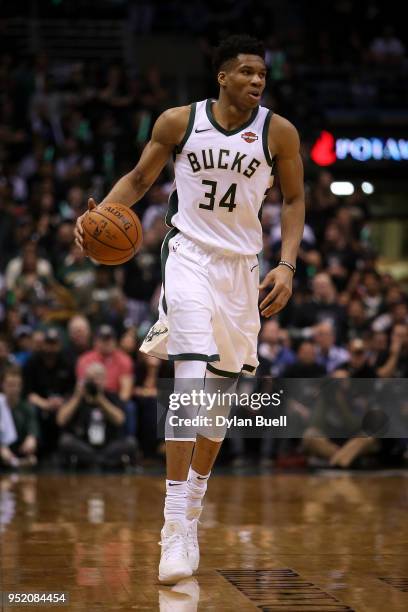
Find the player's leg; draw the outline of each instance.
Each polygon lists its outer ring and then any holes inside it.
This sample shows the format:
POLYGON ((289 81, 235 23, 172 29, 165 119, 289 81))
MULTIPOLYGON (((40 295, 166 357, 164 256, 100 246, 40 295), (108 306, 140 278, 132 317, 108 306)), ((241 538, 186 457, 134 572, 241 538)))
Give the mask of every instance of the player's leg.
POLYGON ((190 565, 194 572, 198 569, 200 558, 200 553, 198 539, 198 525, 203 507, 203 499, 207 489, 208 480, 213 466, 222 444, 222 440, 212 440, 198 434, 194 451, 193 460, 188 474, 187 493, 187 508, 186 515, 188 523, 187 526, 187 548, 190 565))
MULTIPOLYGON (((215 420, 216 416, 228 417, 231 409, 231 405, 227 398, 236 391, 238 377, 232 378, 221 376, 207 370, 205 380, 204 389, 204 393, 213 396, 215 401, 209 411, 206 406, 202 406, 199 412, 199 416, 210 416, 212 419, 212 425, 208 426, 201 426, 197 431, 197 437, 191 463, 190 472, 198 474, 199 483, 209 476, 218 454, 225 436, 226 430, 226 426, 217 426, 215 420)), ((195 498, 189 491, 188 497, 189 501, 195 498)))
MULTIPOLYGON (((166 425, 166 493, 164 511, 165 522, 161 534, 161 541, 162 551, 159 569, 159 580, 163 583, 173 584, 183 578, 191 576, 192 572, 188 557, 187 542, 187 530, 188 524, 186 518, 187 494, 187 479, 196 437, 196 433, 192 428, 186 427, 184 431, 179 428, 175 429, 170 423, 169 418, 172 414, 169 410, 166 425)), ((192 392, 193 388, 203 387, 206 363, 202 361, 175 361, 175 379, 174 392, 179 394, 192 392)), ((185 406, 178 416, 191 417, 195 416, 197 408, 193 406, 185 406)))
POLYGON ((223 401, 236 391, 237 379, 217 375, 207 370, 204 388, 205 394, 211 394, 216 400, 210 412, 205 405, 200 408, 199 416, 211 416, 213 425, 200 427, 197 432, 197 437, 188 477, 187 490, 187 513, 188 525, 187 536, 189 561, 194 572, 199 564, 198 524, 202 511, 204 498, 210 474, 223 442, 227 427, 215 425, 217 415, 224 416, 229 416, 231 406, 229 400, 223 401))
POLYGON ((190 470, 200 475, 200 479, 207 475, 209 476, 223 442, 223 439, 210 439, 198 433, 195 445, 190 470))
MULTIPOLYGON (((214 306, 208 275, 208 263, 211 256, 180 233, 164 242, 162 251, 163 261, 163 284, 162 307, 168 322, 168 332, 167 351, 168 357, 175 362, 175 393, 190 393, 199 386, 202 391, 207 363, 219 359, 218 348, 214 340, 212 325, 214 306)), ((160 579, 171 583, 177 580, 175 566, 186 576, 192 573, 190 566, 186 567, 187 550, 186 509, 187 479, 196 432, 195 428, 187 428, 183 433, 178 426, 176 432, 172 432, 169 418, 166 423, 167 457, 167 476, 165 510, 165 522, 162 532, 162 543, 163 551, 159 572, 160 579), (178 559, 177 563, 173 562, 174 558, 178 559)), ((178 416, 195 417, 198 410, 198 405, 176 410, 178 416)))

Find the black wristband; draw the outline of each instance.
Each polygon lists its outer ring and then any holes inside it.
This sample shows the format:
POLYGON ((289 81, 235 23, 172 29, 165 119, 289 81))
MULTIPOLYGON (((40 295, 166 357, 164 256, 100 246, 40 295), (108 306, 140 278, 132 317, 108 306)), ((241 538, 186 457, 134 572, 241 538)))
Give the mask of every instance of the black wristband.
POLYGON ((279 265, 283 265, 289 268, 293 273, 294 275, 296 272, 296 267, 290 263, 284 260, 280 260, 278 264, 279 265))

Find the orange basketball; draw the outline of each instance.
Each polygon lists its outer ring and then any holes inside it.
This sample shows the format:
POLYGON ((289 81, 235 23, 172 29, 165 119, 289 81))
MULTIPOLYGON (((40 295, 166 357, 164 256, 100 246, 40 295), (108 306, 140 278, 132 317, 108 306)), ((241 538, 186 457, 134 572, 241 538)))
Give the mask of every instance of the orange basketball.
POLYGON ((100 263, 108 265, 119 265, 131 259, 139 250, 142 243, 142 227, 138 217, 131 208, 120 204, 103 203, 87 213, 82 221, 84 250, 86 254, 100 263))

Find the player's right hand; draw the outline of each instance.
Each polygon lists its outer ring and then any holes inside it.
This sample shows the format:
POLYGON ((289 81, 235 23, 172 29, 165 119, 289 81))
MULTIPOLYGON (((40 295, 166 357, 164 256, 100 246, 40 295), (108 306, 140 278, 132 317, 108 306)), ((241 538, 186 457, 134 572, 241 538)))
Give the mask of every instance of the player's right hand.
POLYGON ((74 230, 75 242, 83 252, 84 249, 83 240, 83 233, 82 222, 86 214, 98 206, 93 198, 89 198, 88 203, 88 211, 83 214, 77 218, 76 224, 74 230))

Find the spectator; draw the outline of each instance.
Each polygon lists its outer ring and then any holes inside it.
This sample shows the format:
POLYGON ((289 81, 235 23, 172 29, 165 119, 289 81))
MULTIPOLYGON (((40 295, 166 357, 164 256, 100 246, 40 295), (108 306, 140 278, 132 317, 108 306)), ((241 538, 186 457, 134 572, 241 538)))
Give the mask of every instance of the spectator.
POLYGON ((347 307, 347 336, 349 340, 355 337, 365 336, 369 330, 369 322, 362 301, 359 299, 351 299, 347 307))
POLYGON ((344 370, 338 370, 332 374, 333 378, 339 379, 337 384, 326 387, 320 397, 316 408, 313 412, 309 425, 303 434, 303 448, 309 456, 323 460, 325 465, 346 468, 350 467, 358 457, 379 451, 380 444, 373 437, 357 435, 361 430, 362 417, 353 407, 350 392, 350 386, 347 380, 349 376, 348 372, 344 370))
POLYGON ((138 357, 138 348, 137 327, 129 327, 121 337, 119 344, 120 349, 123 350, 134 362, 138 357))
POLYGON ((125 294, 118 287, 111 295, 109 301, 109 315, 105 318, 105 322, 111 326, 114 330, 116 337, 120 337, 126 330, 130 326, 139 324, 139 320, 137 316, 134 319, 135 312, 130 307, 130 300, 127 299, 125 294))
POLYGON ((22 367, 25 365, 32 353, 32 339, 33 331, 31 327, 27 325, 22 325, 17 328, 15 334, 15 349, 13 352, 13 357, 18 365, 22 367))
POLYGON ((72 244, 68 253, 62 260, 58 269, 58 277, 61 283, 71 291, 75 298, 77 308, 85 312, 91 311, 90 304, 92 304, 92 293, 95 282, 95 265, 76 244, 72 244))
POLYGON ((372 329, 375 331, 389 331, 394 325, 399 324, 403 325, 408 323, 408 305, 405 299, 399 299, 399 300, 388 305, 387 312, 377 317, 372 324, 372 329))
POLYGON ((324 272, 320 272, 314 277, 312 283, 312 296, 304 302, 296 305, 283 314, 283 320, 286 319, 288 326, 296 336, 311 338, 314 332, 314 326, 323 321, 331 321, 335 329, 337 341, 341 341, 345 336, 346 330, 346 309, 339 303, 336 289, 329 275, 324 272))
POLYGON ((32 337, 32 354, 37 354, 41 352, 43 350, 45 337, 45 333, 42 329, 37 329, 33 332, 32 337))
POLYGON ((79 145, 78 141, 71 137, 66 139, 61 153, 55 165, 56 176, 62 181, 64 181, 68 184, 71 180, 78 180, 82 175, 91 171, 93 167, 93 160, 90 156, 83 153, 79 145))
POLYGON ((93 362, 86 367, 84 379, 78 382, 73 395, 61 408, 57 416, 57 423, 63 430, 59 445, 59 449, 63 462, 77 465, 86 466, 98 464, 107 467, 123 466, 135 462, 137 448, 135 439, 124 435, 123 428, 125 417, 123 404, 116 394, 106 391, 106 369, 101 363, 93 362))
POLYGON ((76 184, 68 187, 66 194, 66 199, 62 202, 60 206, 61 216, 65 219, 71 220, 75 220, 79 215, 83 213, 86 208, 86 195, 83 188, 76 184))
POLYGON ((259 339, 260 342, 258 351, 259 355, 259 361, 258 376, 270 376, 275 377, 280 376, 286 367, 296 362, 296 356, 291 349, 284 346, 281 328, 276 320, 268 320, 262 328, 259 339))
MULTIPOLYGON (((34 231, 34 226, 32 217, 27 214, 24 214, 15 218, 16 215, 15 210, 10 223, 7 223, 7 215, 5 218, 4 236, 1 242, 1 247, 2 255, 1 260, 3 269, 4 264, 9 264, 13 258, 18 258, 21 263, 21 253, 24 245, 30 241, 34 231)), ((10 209, 15 208, 15 203, 11 202, 10 209)))
POLYGON ((333 220, 327 226, 325 230, 324 240, 321 246, 324 266, 339 292, 346 288, 348 279, 354 270, 356 261, 356 254, 350 242, 351 235, 341 230, 340 225, 333 220))
POLYGON ((3 379, 3 391, 0 395, 0 463, 10 467, 34 466, 37 462, 36 454, 39 431, 37 418, 34 408, 25 401, 22 396, 23 384, 21 372, 19 366, 11 366, 5 371, 3 379))
POLYGON ((50 254, 54 270, 58 271, 71 250, 72 245, 74 242, 74 228, 73 221, 67 220, 63 220, 55 229, 55 231, 51 241, 50 248, 51 252, 50 254))
POLYGON ((8 367, 15 364, 15 361, 10 353, 9 344, 5 338, 0 337, 0 386, 2 385, 4 374, 8 367))
POLYGON ((92 363, 101 363, 106 367, 105 389, 110 392, 118 394, 121 401, 126 402, 131 398, 133 387, 133 366, 131 358, 123 351, 117 347, 117 343, 114 331, 112 327, 108 325, 101 325, 96 333, 96 337, 93 349, 82 354, 78 360, 76 367, 77 376, 79 380, 84 379, 87 368, 92 363))
POLYGON ((23 245, 22 254, 11 260, 7 266, 5 273, 6 277, 6 285, 9 290, 14 290, 18 286, 26 290, 30 287, 36 290, 36 284, 43 278, 48 278, 52 277, 52 268, 50 262, 43 258, 38 257, 36 242, 30 241, 23 245))
POLYGON ((287 378, 310 378, 321 377, 326 374, 326 370, 322 365, 318 363, 317 358, 316 346, 311 341, 303 341, 300 345, 297 351, 297 359, 295 363, 287 367, 283 372, 283 376, 287 378))
POLYGON ((368 362, 372 367, 377 368, 380 364, 385 362, 387 358, 388 354, 388 335, 384 332, 374 332, 367 338, 368 348, 368 362))
POLYGON ((335 333, 334 328, 331 322, 327 321, 319 324, 314 328, 314 338, 317 345, 317 362, 324 367, 327 372, 330 373, 336 369, 348 359, 348 352, 343 348, 335 344, 335 333))
POLYGON ((340 367, 349 373, 350 378, 375 378, 377 374, 376 370, 369 364, 367 347, 364 341, 360 338, 355 338, 350 340, 348 348, 349 352, 349 358, 347 362, 340 367))
POLYGON ((362 281, 360 288, 362 294, 362 299, 366 312, 366 314, 369 319, 373 319, 378 316, 383 309, 383 298, 381 288, 381 278, 379 274, 372 270, 373 271, 368 271, 363 274, 362 281))
POLYGON ((87 313, 93 323, 100 325, 104 323, 109 318, 110 310, 110 302, 117 290, 113 276, 113 274, 109 266, 104 266, 98 265, 95 270, 95 280, 90 297, 90 307, 87 313))
POLYGON ((63 404, 65 399, 75 385, 74 372, 63 352, 60 334, 56 328, 48 328, 45 333, 43 347, 41 351, 32 355, 27 362, 24 368, 25 393, 28 397, 29 402, 37 408, 40 419, 40 440, 42 453, 46 454, 55 451, 58 434, 55 417, 56 414, 63 404))
POLYGON ((82 315, 76 315, 71 318, 68 324, 68 343, 66 349, 66 354, 70 363, 73 365, 74 369, 80 356, 90 350, 91 342, 91 327, 87 318, 82 315))

